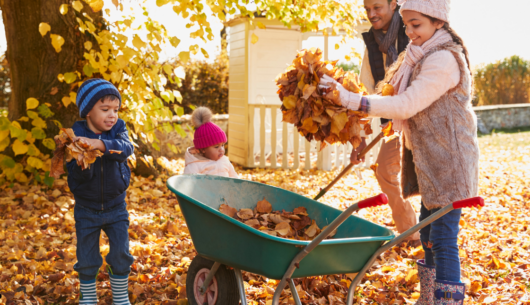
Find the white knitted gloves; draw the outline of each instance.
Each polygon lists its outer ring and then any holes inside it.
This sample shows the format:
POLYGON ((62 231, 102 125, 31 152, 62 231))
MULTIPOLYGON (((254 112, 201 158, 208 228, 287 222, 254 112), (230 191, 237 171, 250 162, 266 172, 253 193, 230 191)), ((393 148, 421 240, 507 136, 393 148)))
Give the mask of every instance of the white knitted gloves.
POLYGON ((328 88, 334 84, 336 88, 339 92, 339 98, 342 106, 348 108, 348 109, 357 111, 360 107, 362 97, 362 93, 355 93, 347 90, 339 83, 334 79, 328 75, 324 75, 320 80, 319 88, 328 88))

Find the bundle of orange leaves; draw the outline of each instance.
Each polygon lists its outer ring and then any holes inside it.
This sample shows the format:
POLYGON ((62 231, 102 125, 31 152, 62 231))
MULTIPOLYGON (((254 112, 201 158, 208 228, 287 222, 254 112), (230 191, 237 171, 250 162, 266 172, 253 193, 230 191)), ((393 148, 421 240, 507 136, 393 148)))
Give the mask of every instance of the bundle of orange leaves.
MULTIPOLYGON (((316 222, 309 217, 305 207, 296 207, 292 213, 284 210, 280 211, 273 211, 271 204, 265 198, 259 201, 254 209, 240 209, 239 211, 229 205, 223 204, 219 207, 220 212, 226 215, 244 223, 269 235, 292 239, 303 240, 313 240, 325 227, 321 229, 317 226, 316 222)), ((327 237, 330 238, 337 232, 333 232, 327 237)))
POLYGON ((54 137, 56 146, 52 160, 50 176, 57 178, 62 174, 65 173, 63 167, 63 162, 66 156, 67 163, 73 159, 76 159, 77 164, 84 170, 90 168, 90 164, 94 163, 97 157, 104 155, 101 151, 96 149, 81 139, 76 137, 72 129, 61 128, 60 134, 54 137))
POLYGON ((278 75, 275 81, 279 87, 278 94, 283 103, 281 107, 283 115, 283 121, 294 124, 298 130, 308 141, 316 140, 321 142, 320 150, 327 145, 339 142, 344 144, 350 142, 356 149, 361 142, 361 131, 363 127, 367 136, 372 133, 367 115, 361 112, 349 110, 342 106, 339 97, 339 92, 334 85, 324 89, 318 86, 321 78, 325 75, 332 77, 346 89, 353 92, 367 94, 366 89, 359 81, 358 75, 352 72, 344 72, 342 68, 336 66, 337 61, 322 61, 322 51, 317 48, 300 51, 293 62, 284 73, 278 75))

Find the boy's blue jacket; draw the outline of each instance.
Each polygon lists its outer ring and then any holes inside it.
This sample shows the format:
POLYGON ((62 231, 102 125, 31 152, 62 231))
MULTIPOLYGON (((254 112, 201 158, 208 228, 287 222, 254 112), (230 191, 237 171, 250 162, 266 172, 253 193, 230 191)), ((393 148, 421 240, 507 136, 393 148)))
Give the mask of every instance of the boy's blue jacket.
POLYGON ((76 163, 75 159, 67 163, 68 173, 68 185, 75 198, 76 204, 95 210, 106 210, 111 209, 117 205, 124 202, 126 195, 126 190, 129 185, 131 172, 126 159, 134 152, 134 148, 128 137, 128 132, 124 120, 118 119, 117 123, 113 126, 111 130, 100 134, 96 134, 88 128, 86 121, 77 121, 72 128, 76 136, 80 136, 95 139, 100 139, 104 142, 106 149, 103 156, 96 158, 95 163, 91 164, 89 169, 83 170, 76 163), (116 153, 112 154, 108 150, 118 150, 123 152, 119 154, 116 153))

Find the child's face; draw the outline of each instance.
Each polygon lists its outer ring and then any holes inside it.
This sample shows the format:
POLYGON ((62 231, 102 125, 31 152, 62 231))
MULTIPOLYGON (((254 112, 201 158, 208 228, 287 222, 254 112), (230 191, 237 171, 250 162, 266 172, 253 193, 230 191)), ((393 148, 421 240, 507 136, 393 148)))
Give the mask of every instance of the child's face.
POLYGON ((110 98, 106 98, 105 100, 102 99, 98 101, 87 115, 86 119, 89 127, 94 133, 101 133, 110 130, 116 123, 118 119, 119 101, 116 97, 112 102, 110 98))
POLYGON ((200 150, 204 157, 205 157, 211 160, 216 161, 223 157, 225 153, 225 149, 224 147, 225 143, 220 143, 200 150))
POLYGON ((420 46, 431 38, 437 30, 443 27, 445 23, 441 21, 436 21, 434 22, 429 18, 418 12, 409 10, 402 11, 402 14, 404 23, 406 27, 406 35, 410 38, 412 45, 420 46))

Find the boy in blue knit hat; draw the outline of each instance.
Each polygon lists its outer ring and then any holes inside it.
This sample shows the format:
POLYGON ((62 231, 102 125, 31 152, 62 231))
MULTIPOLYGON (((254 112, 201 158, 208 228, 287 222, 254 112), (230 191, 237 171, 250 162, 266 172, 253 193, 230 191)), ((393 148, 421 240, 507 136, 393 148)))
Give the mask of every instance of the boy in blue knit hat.
POLYGON ((72 128, 76 136, 104 153, 88 169, 82 170, 75 160, 68 162, 68 185, 75 198, 74 214, 77 240, 77 263, 73 266, 80 276, 80 293, 79 304, 97 304, 96 285, 96 278, 102 263, 99 245, 101 229, 109 238, 110 250, 106 257, 114 304, 130 304, 128 294, 128 276, 134 259, 129 250, 129 238, 128 234, 129 222, 125 199, 130 180, 130 169, 126 160, 135 151, 129 139, 125 122, 117 117, 121 103, 121 95, 113 84, 103 79, 91 79, 84 82, 78 90, 76 102, 81 117, 87 120, 76 121, 72 128))

